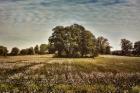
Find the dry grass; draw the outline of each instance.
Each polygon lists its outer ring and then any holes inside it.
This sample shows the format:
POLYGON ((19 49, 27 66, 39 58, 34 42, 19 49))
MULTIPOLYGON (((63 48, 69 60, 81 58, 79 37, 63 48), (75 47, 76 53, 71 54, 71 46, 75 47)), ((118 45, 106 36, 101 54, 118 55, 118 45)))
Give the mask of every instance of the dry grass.
POLYGON ((5 58, 0 56, 0 92, 18 92, 25 91, 23 92, 44 93, 49 92, 60 93, 76 93, 117 93, 124 93, 122 92, 129 93, 139 93, 140 87, 140 58, 138 57, 130 57, 103 55, 98 57, 94 59, 92 58, 77 58, 73 59, 67 58, 52 58, 53 55, 36 55, 32 56, 21 56, 9 57, 5 58))

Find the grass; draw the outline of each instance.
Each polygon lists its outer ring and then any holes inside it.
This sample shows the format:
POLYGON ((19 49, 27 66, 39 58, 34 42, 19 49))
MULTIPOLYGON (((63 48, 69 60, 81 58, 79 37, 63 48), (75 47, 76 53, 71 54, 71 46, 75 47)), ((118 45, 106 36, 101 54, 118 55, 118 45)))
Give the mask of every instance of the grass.
POLYGON ((17 93, 23 91, 21 92, 44 93, 97 93, 139 93, 140 91, 140 57, 130 57, 103 55, 98 57, 94 59, 92 58, 53 58, 52 55, 36 55, 32 56, 21 56, 9 57, 5 58, 0 56, 0 92, 12 92, 17 93))

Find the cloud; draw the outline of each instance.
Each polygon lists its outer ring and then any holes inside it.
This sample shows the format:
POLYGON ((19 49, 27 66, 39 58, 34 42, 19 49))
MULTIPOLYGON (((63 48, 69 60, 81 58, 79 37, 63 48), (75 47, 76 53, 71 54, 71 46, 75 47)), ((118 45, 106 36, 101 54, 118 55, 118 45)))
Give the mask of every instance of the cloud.
MULTIPOLYGON (((131 0, 79 0, 36 0, 27 0, 23 1, 19 0, 6 0, 4 1, 14 2, 16 3, 6 3, 0 4, 0 22, 6 22, 14 24, 14 23, 19 24, 20 22, 20 24, 24 23, 25 24, 29 23, 34 24, 46 24, 47 22, 55 19, 56 20, 62 20, 64 17, 68 19, 75 17, 76 19, 86 21, 86 20, 90 22, 91 19, 94 19, 96 22, 95 18, 96 18, 98 22, 96 23, 102 22, 103 24, 105 20, 108 20, 108 22, 114 21, 120 19, 128 20, 126 19, 129 18, 131 19, 133 16, 131 18, 127 16, 131 16, 131 12, 135 10, 136 12, 140 12, 138 10, 139 8, 137 7, 125 6, 133 3, 137 4, 136 1, 138 0, 129 1, 131 0), (124 11, 128 11, 130 13, 128 13, 124 11), (108 18, 104 18, 105 15, 108 18), (123 16, 125 15, 126 17, 124 18, 123 16)), ((134 13, 134 16, 137 16, 138 13, 134 13)), ((0 1, 0 2, 4 2, 2 1, 4 0, 0 1)))
POLYGON ((140 30, 139 23, 140 25, 140 1, 138 0, 0 0, 0 35, 4 35, 2 36, 4 37, 0 36, 1 42, 5 42, 5 40, 13 41, 17 39, 24 41, 28 41, 32 40, 37 40, 41 42, 42 39, 38 38, 44 36, 43 41, 48 38, 51 32, 50 32, 53 27, 57 25, 69 25, 74 23, 78 23, 83 25, 87 27, 92 31, 93 28, 96 29, 93 33, 99 34, 103 35, 103 34, 109 37, 110 33, 113 33, 110 38, 110 39, 115 41, 114 38, 116 39, 120 36, 124 36, 124 32, 130 34, 134 34, 132 38, 140 39, 135 33, 140 30), (9 38, 8 40, 4 38, 9 32, 12 32, 9 34, 9 38), (24 40, 25 36, 27 40, 24 40), (18 34, 20 36, 15 36, 18 34), (9 29, 5 28, 9 27, 9 29), (16 34, 11 34, 14 33, 16 34), (121 33, 122 35, 119 34, 121 33), (26 35, 28 34, 29 36, 26 35))

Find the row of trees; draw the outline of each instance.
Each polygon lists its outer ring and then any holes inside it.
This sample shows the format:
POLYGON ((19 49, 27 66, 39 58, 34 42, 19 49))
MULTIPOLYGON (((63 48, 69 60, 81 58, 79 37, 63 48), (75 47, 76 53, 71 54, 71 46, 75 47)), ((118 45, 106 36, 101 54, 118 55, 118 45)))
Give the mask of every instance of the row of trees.
POLYGON ((89 31, 84 28, 83 26, 76 24, 73 25, 64 27, 62 26, 58 26, 53 29, 53 32, 49 39, 49 43, 51 50, 52 53, 57 52, 57 56, 70 57, 94 57, 98 55, 99 54, 115 54, 128 56, 130 55, 135 56, 139 56, 140 54, 140 41, 135 42, 133 46, 133 43, 129 40, 125 39, 121 39, 121 50, 117 51, 110 52, 112 51, 110 49, 112 48, 109 43, 107 38, 105 38, 101 36, 97 38, 89 31))
MULTIPOLYGON (((41 54, 52 53, 59 57, 94 57, 98 55, 99 54, 111 54, 111 53, 116 55, 140 55, 140 41, 135 42, 133 47, 133 43, 130 41, 126 39, 121 39, 121 48, 122 50, 110 52, 112 51, 110 49, 112 48, 109 43, 108 39, 101 36, 97 38, 89 31, 87 30, 82 26, 77 24, 72 24, 74 25, 63 27, 65 26, 57 26, 52 30, 53 32, 49 39, 48 38, 49 44, 41 44, 40 46, 36 45, 35 47, 25 48, 27 49, 20 49, 16 47, 12 48, 11 53, 10 51, 9 55, 17 56, 15 55, 28 55, 41 54)), ((0 55, 5 56, 8 54, 8 51, 6 47, 2 46, 0 46, 0 55)))
POLYGON ((134 55, 139 56, 140 54, 140 41, 136 41, 133 46, 133 43, 129 40, 125 39, 121 39, 121 50, 113 51, 112 50, 112 54, 117 55, 127 55, 125 56, 134 55))
MULTIPOLYGON (((109 44, 108 39, 105 38, 101 36, 101 37, 96 38, 91 32, 87 30, 82 26, 77 24, 72 24, 74 25, 64 27, 62 26, 56 26, 53 30, 52 36, 49 37, 49 44, 42 44, 41 43, 40 48, 37 44, 34 48, 32 47, 20 50, 20 49, 16 47, 12 48, 11 53, 10 51, 9 55, 17 56, 15 55, 29 55, 40 54, 51 53, 55 53, 57 56, 62 57, 94 57, 98 55, 98 53, 103 54, 110 54, 110 50, 111 46, 109 44)), ((0 47, 0 51, 2 51, 4 52, 0 52, 0 55, 7 55, 8 51, 6 47, 2 47, 1 49, 0 47)))
POLYGON ((13 56, 22 55, 28 55, 41 54, 46 54, 48 51, 48 45, 46 44, 41 44, 40 46, 36 45, 35 47, 25 48, 27 49, 21 49, 20 51, 20 49, 16 47, 12 48, 11 52, 9 54, 7 48, 3 46, 0 46, 0 56, 5 56, 9 55, 13 56))
MULTIPOLYGON (((22 49, 19 53, 19 54, 24 55, 28 55, 41 54, 46 54, 48 51, 48 45, 46 44, 41 44, 39 47, 37 44, 34 48, 32 47, 24 49, 22 49)), ((13 50, 13 49, 12 48, 12 50, 13 50)), ((12 51, 11 52, 12 54, 12 51)))

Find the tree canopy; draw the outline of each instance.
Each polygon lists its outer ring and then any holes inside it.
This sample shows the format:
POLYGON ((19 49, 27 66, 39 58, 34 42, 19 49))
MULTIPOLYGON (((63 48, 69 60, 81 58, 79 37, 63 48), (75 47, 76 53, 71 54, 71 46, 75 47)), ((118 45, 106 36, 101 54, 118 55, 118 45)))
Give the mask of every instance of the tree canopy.
POLYGON ((38 45, 37 44, 34 48, 34 50, 35 54, 39 54, 40 50, 38 45))
POLYGON ((33 47, 29 47, 31 48, 22 49, 20 52, 21 55, 34 55, 35 53, 35 52, 33 47))
POLYGON ((10 55, 16 56, 17 55, 20 53, 20 49, 16 48, 18 47, 13 47, 15 48, 12 48, 10 55))
POLYGON ((76 24, 73 25, 64 27, 62 26, 56 26, 53 30, 52 36, 49 37, 49 42, 50 46, 54 46, 54 50, 56 51, 58 56, 69 57, 86 57, 84 56, 94 57, 95 55, 96 38, 95 37, 90 31, 86 30, 83 26, 76 24))
POLYGON ((48 50, 48 45, 46 44, 41 44, 40 47, 40 54, 46 54, 48 50))
POLYGON ((103 37, 104 36, 101 36, 97 38, 96 42, 97 46, 96 44, 97 49, 100 54, 110 54, 111 49, 110 51, 111 46, 109 44, 108 39, 103 37))
POLYGON ((7 56, 8 52, 7 47, 1 46, 0 47, 0 56, 7 56))
POLYGON ((136 55, 140 55, 140 41, 136 41, 134 44, 134 54, 136 55))
POLYGON ((121 43, 122 55, 130 55, 132 53, 130 53, 132 48, 133 48, 132 42, 129 40, 125 39, 121 39, 121 43))

